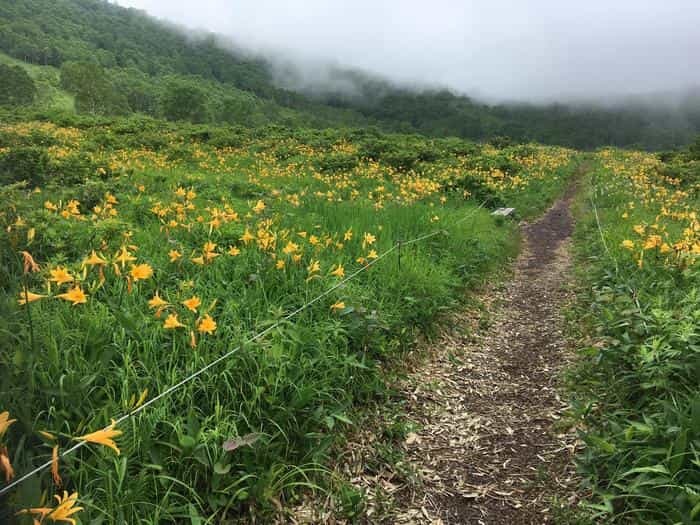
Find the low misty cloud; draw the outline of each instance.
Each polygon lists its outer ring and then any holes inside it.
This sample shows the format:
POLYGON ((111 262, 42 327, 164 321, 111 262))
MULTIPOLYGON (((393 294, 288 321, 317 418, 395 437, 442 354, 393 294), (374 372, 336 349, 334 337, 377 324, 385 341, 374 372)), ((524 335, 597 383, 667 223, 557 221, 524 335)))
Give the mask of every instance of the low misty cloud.
POLYGON ((312 0, 116 0, 121 5, 142 9, 153 15, 193 29, 202 29, 222 34, 244 48, 273 57, 278 64, 284 63, 284 78, 306 87, 334 81, 327 65, 362 69, 402 84, 451 87, 455 91, 492 101, 594 100, 623 95, 673 91, 700 85, 700 3, 696 0, 596 0, 563 2, 555 0, 493 0, 486 2, 471 0, 358 0, 348 1, 312 0), (299 67, 292 73, 289 62, 299 67))

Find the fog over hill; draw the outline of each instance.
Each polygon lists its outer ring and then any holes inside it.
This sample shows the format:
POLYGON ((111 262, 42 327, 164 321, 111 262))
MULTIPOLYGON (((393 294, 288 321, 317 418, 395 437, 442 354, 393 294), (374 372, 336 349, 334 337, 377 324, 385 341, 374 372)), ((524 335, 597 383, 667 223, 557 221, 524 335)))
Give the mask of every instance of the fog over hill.
MULTIPOLYGON (((118 0, 119 4, 143 9, 151 14, 193 29, 204 29, 225 35, 244 47, 272 58, 275 63, 287 63, 279 78, 294 87, 315 90, 340 87, 332 67, 357 68, 409 86, 443 86, 488 102, 619 101, 630 95, 676 92, 700 85, 700 3, 692 0, 651 1, 633 0, 573 2, 496 0, 489 2, 438 0, 428 3, 415 0, 358 0, 351 2, 316 0, 199 0, 118 0), (292 75, 290 64, 297 66, 292 75)), ((346 80, 340 86, 351 90, 346 80)))
POLYGON ((542 2, 499 4, 500 10, 437 0, 434 4, 380 2, 372 5, 362 0, 340 9, 334 2, 217 1, 93 0, 17 0, 0 4, 0 60, 27 69, 41 88, 35 106, 95 115, 142 115, 170 120, 258 127, 273 124, 294 128, 367 128, 437 137, 458 137, 481 141, 506 138, 516 142, 532 141, 584 148, 612 145, 661 150, 689 143, 700 130, 700 63, 694 48, 700 48, 694 27, 700 7, 687 2, 668 2, 663 6, 640 2, 618 2, 614 8, 603 8, 601 2, 565 9, 542 2))

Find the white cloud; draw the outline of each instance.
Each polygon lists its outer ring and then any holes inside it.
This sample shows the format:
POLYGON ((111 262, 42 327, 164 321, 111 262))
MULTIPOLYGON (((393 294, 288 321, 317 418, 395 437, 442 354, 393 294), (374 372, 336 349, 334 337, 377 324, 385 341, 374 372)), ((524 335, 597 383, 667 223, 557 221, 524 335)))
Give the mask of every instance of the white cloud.
POLYGON ((589 0, 585 2, 558 0, 427 0, 196 0, 116 0, 119 4, 143 9, 152 14, 192 28, 218 32, 253 50, 292 56, 301 63, 322 60, 377 73, 397 81, 440 83, 459 91, 493 99, 541 100, 574 97, 600 97, 608 95, 677 89, 700 84, 700 3, 696 0, 589 0))

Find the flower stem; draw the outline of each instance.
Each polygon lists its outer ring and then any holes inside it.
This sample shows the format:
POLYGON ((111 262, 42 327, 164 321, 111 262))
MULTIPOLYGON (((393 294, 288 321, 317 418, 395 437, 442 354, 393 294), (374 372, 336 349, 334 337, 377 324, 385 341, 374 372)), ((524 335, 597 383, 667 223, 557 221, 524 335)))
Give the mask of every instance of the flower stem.
POLYGON ((24 280, 25 305, 26 309, 30 334, 30 342, 33 354, 34 356, 36 352, 35 338, 34 333, 33 322, 31 314, 31 307, 29 299, 28 290, 28 281, 25 273, 24 280))

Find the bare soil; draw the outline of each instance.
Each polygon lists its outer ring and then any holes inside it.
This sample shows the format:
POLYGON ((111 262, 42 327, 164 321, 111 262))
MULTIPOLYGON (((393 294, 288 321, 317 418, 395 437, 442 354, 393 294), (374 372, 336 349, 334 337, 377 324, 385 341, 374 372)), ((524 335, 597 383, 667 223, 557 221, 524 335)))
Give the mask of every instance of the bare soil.
POLYGON ((405 385, 405 393, 410 400, 409 417, 420 422, 420 431, 409 434, 404 445, 411 465, 418 474, 419 482, 395 486, 392 496, 397 505, 381 521, 400 523, 461 524, 540 524, 552 521, 552 497, 567 498, 574 479, 572 456, 575 447, 572 435, 556 432, 556 423, 565 407, 557 392, 559 373, 569 357, 562 313, 568 300, 571 265, 569 247, 573 224, 570 207, 574 192, 574 186, 538 221, 522 225, 523 248, 509 280, 486 293, 483 298, 492 321, 487 329, 473 333, 474 316, 457 317, 451 328, 430 351, 430 357, 412 373, 405 385))

